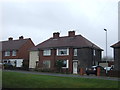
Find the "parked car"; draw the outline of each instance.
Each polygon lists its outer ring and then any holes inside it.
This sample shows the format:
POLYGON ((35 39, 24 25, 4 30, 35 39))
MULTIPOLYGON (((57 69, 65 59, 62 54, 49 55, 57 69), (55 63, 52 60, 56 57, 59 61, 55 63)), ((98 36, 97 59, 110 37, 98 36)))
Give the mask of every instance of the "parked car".
POLYGON ((4 67, 4 69, 13 69, 13 65, 10 63, 3 63, 4 67))
POLYGON ((109 71, 113 70, 113 67, 104 67, 104 68, 106 72, 106 75, 109 71))
POLYGON ((86 68, 86 74, 88 75, 93 74, 97 75, 97 68, 99 67, 100 69, 100 71, 105 72, 105 70, 102 66, 93 66, 90 68, 86 68))

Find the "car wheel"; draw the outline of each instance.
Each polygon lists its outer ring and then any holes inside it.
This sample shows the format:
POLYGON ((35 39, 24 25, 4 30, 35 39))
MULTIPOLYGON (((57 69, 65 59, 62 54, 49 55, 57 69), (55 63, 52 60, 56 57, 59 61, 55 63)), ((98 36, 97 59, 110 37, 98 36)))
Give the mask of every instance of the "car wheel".
POLYGON ((88 72, 87 75, 89 75, 88 72))

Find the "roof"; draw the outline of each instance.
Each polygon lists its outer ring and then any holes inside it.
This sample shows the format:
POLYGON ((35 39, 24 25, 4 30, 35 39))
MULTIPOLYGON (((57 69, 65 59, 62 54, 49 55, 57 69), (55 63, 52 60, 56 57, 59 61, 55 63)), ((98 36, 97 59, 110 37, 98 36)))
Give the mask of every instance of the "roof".
POLYGON ((18 40, 20 39, 16 40, 12 40, 4 41, 0 42, 2 43, 2 51, 9 50, 17 50, 29 40, 31 39, 29 38, 27 39, 22 39, 18 40))
POLYGON ((120 46, 120 41, 118 41, 118 42, 111 46, 111 47, 115 48, 119 48, 120 46))
POLYGON ((47 48, 51 48, 66 47, 74 47, 79 48, 88 47, 97 49, 102 50, 102 49, 88 40, 81 35, 76 35, 73 37, 67 36, 56 38, 51 38, 43 42, 32 48, 31 49, 31 50, 35 50, 47 48))

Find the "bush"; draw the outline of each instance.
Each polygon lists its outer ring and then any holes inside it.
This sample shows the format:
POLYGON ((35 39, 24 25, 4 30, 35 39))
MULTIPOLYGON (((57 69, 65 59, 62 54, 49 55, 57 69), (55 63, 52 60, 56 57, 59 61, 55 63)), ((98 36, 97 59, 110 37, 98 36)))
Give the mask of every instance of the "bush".
POLYGON ((60 72, 62 72, 63 61, 61 60, 57 60, 56 63, 57 70, 60 72))

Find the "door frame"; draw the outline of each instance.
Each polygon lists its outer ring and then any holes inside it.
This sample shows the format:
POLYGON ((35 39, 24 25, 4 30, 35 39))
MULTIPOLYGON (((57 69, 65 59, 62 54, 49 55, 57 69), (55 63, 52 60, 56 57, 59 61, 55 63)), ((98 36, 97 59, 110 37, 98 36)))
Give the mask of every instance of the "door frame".
POLYGON ((77 63, 77 68, 75 69, 78 69, 78 60, 73 60, 73 74, 78 74, 78 72, 74 72, 74 63, 77 63))

